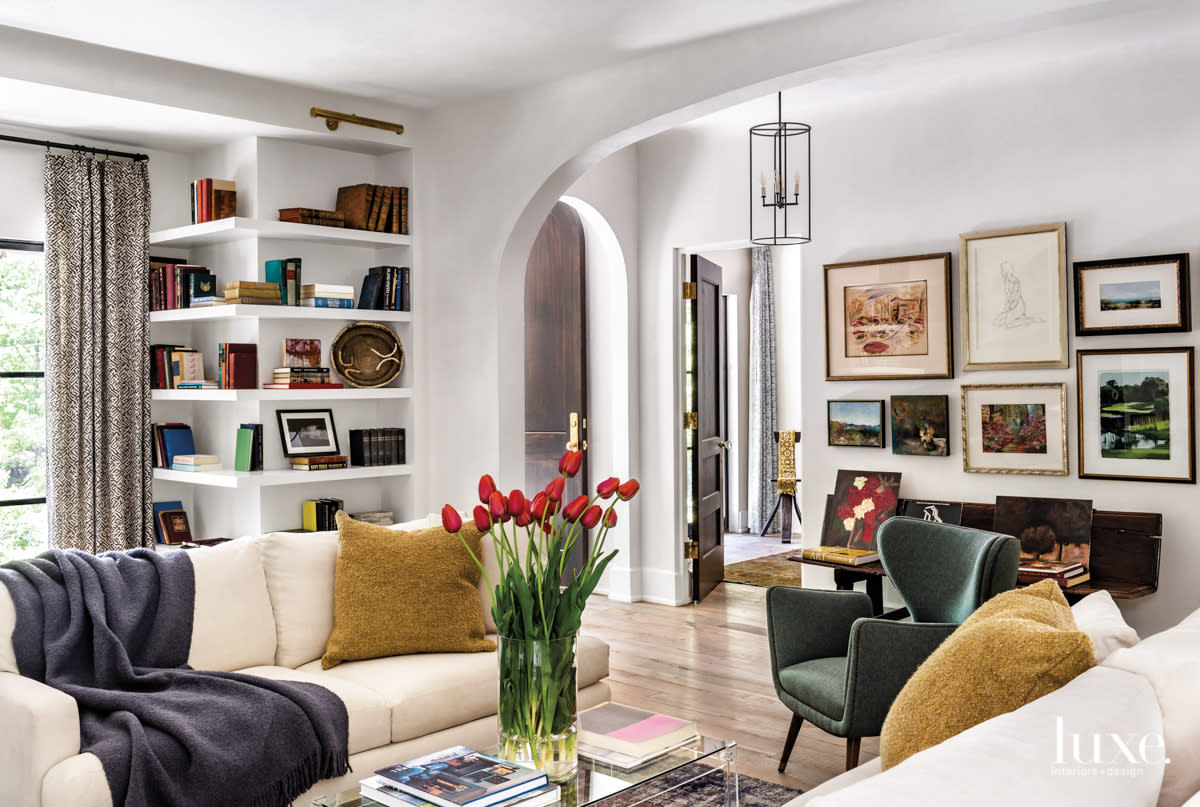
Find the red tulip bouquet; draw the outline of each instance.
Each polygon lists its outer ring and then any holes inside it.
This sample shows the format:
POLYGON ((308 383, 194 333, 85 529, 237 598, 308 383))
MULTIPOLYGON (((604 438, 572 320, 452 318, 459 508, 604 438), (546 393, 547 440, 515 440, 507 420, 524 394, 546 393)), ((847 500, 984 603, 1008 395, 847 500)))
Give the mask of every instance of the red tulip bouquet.
MULTIPOLYGON (((492 536, 499 565, 499 578, 493 582, 479 557, 472 554, 492 595, 492 614, 501 636, 499 655, 500 675, 499 716, 502 758, 533 763, 556 781, 568 781, 576 772, 576 704, 575 639, 588 598, 617 552, 604 550, 607 533, 617 522, 616 503, 632 499, 640 486, 634 478, 624 482, 612 477, 598 484, 594 496, 581 495, 564 504, 562 500, 566 480, 577 475, 584 457, 580 451, 568 451, 559 462, 560 475, 530 499, 518 489, 506 496, 498 490, 490 474, 480 477, 478 505, 472 510, 477 529, 492 536), (586 531, 597 529, 585 562, 565 579, 570 555, 586 531)), ((458 534, 463 520, 454 506, 445 505, 441 514, 446 531, 458 534)))

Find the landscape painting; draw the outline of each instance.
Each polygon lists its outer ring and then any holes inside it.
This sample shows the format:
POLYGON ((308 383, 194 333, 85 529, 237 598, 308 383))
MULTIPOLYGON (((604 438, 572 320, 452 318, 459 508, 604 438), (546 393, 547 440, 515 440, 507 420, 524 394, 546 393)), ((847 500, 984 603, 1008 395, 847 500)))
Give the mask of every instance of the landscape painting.
POLYGON ((885 445, 882 424, 883 416, 883 400, 861 400, 841 401, 829 400, 828 405, 828 444, 832 446, 852 446, 881 448, 885 445))
POLYGON ((1014 536, 1021 540, 1021 558, 1084 563, 1088 567, 1090 559, 1092 500, 1079 500, 1029 497, 996 496, 993 531, 1014 536))
POLYGON ((909 396, 892 396, 890 402, 891 416, 892 450, 893 454, 920 456, 945 456, 949 455, 948 395, 913 395, 909 396))
POLYGON ((892 355, 897 356, 926 355, 929 351, 927 319, 927 280, 908 281, 844 287, 845 333, 845 357, 892 355))
POLYGON ((1015 404, 981 404, 982 446, 984 453, 1047 454, 1046 407, 1041 403, 1019 403, 1015 404))
POLYGON ((1100 455, 1104 458, 1170 460, 1170 435, 1169 370, 1137 370, 1139 371, 1099 372, 1100 442, 1100 455))
POLYGON ((1162 295, 1159 280, 1099 283, 1099 292, 1100 310, 1105 311, 1141 309, 1157 309, 1162 307, 1162 295))

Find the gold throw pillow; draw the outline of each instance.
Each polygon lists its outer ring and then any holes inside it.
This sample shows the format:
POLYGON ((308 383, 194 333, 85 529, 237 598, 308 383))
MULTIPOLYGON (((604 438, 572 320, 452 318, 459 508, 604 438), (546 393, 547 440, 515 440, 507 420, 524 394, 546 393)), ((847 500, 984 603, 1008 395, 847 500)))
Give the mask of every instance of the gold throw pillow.
MULTIPOLYGON (((495 643, 486 639, 478 587, 480 571, 458 538, 438 526, 409 532, 358 522, 340 511, 336 517, 339 534, 334 586, 334 624, 321 665, 327 670, 344 661, 418 653, 495 651, 495 643)), ((464 524, 460 534, 478 556, 483 535, 472 525, 464 524)))
POLYGON ((895 699, 883 726, 880 740, 882 767, 886 769, 981 722, 1013 710, 1055 690, 1097 663, 1091 639, 1077 628, 1070 607, 1055 581, 1042 581, 1029 587, 1001 593, 983 604, 946 639, 916 671, 895 699))

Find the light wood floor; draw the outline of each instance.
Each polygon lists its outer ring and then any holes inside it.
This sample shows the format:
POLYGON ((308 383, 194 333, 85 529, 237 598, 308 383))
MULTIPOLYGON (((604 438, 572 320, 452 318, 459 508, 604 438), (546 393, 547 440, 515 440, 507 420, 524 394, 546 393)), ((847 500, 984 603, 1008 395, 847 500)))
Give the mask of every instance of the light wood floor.
MULTIPOLYGON (((695 720, 704 734, 735 740, 739 745, 739 772, 807 791, 844 770, 845 742, 805 723, 784 775, 776 772, 791 713, 776 697, 771 681, 765 630, 765 588, 723 582, 699 605, 674 607, 644 603, 622 603, 595 596, 590 599, 583 620, 583 632, 606 641, 611 649, 609 681, 614 701, 695 720)), ((878 755, 878 738, 863 739, 860 762, 865 762, 878 755)))

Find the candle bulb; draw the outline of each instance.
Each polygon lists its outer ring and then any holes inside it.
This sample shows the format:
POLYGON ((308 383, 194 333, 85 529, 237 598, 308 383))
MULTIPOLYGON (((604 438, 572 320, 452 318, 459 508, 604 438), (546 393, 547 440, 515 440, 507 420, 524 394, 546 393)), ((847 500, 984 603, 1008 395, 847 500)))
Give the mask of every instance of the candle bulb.
POLYGON ((765 201, 766 189, 765 176, 761 171, 760 175, 761 195, 765 201))
POLYGON ((781 191, 780 177, 777 169, 774 173, 774 191, 776 196, 780 195, 781 191))
POLYGON ((799 190, 799 173, 797 168, 794 175, 794 194, 798 196, 799 190))

